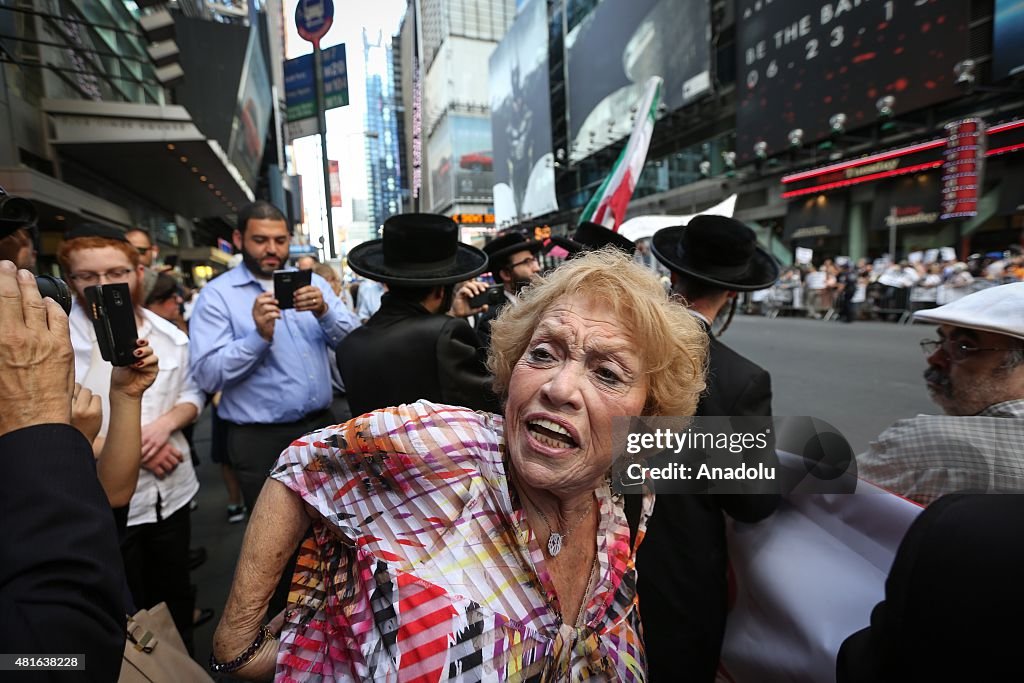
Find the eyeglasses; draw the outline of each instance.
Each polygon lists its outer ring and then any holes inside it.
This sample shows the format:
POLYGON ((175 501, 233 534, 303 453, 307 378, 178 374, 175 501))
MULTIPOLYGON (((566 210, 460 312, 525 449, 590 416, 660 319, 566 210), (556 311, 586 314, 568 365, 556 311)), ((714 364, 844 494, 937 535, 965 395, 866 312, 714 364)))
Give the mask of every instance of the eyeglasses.
POLYGON ((152 248, 152 246, 143 247, 137 246, 135 248, 140 255, 146 255, 152 248))
POLYGON ((531 267, 538 264, 538 261, 535 257, 531 256, 518 262, 512 263, 509 266, 509 268, 515 268, 519 266, 526 265, 531 267))
POLYGON ((949 356, 952 361, 959 362, 967 359, 971 354, 984 351, 1009 351, 1014 349, 1007 347, 977 347, 971 346, 962 342, 954 342, 952 339, 946 338, 945 339, 935 340, 928 339, 920 341, 920 346, 923 352, 929 356, 933 354, 940 348, 949 356))
POLYGON ((127 281, 129 275, 133 270, 130 268, 118 268, 104 272, 106 273, 84 272, 72 273, 69 275, 70 279, 77 283, 83 284, 88 286, 94 284, 101 278, 107 281, 115 283, 123 282, 127 281))

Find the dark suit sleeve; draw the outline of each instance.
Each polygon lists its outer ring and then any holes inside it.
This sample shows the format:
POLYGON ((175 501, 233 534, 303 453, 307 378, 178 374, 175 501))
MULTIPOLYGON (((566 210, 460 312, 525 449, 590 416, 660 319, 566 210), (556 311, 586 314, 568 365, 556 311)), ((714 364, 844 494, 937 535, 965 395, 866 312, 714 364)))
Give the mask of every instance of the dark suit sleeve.
MULTIPOLYGON (((0 437, 0 456, 5 470, 0 485, 0 517, 3 531, 0 537, 0 645, 4 652, 31 655, 85 655, 86 671, 74 674, 76 680, 113 681, 118 677, 125 640, 125 607, 123 600, 124 573, 112 512, 97 478, 92 449, 81 433, 68 425, 48 424, 18 430, 0 437)), ((64 674, 42 674, 59 681, 64 674)))
POLYGON ((491 379, 482 361, 478 337, 472 328, 462 319, 451 318, 447 321, 438 338, 436 346, 438 377, 443 403, 492 412, 498 412, 498 402, 491 390, 491 379))
MULTIPOLYGON (((781 496, 775 489, 777 485, 777 480, 765 481, 753 480, 747 485, 759 489, 770 488, 774 490, 762 493, 724 494, 715 496, 719 506, 731 517, 739 522, 754 523, 766 518, 777 508, 781 501, 781 496)), ((772 415, 771 400, 772 396, 770 375, 767 371, 761 370, 752 376, 750 381, 737 399, 731 414, 737 416, 768 417, 772 415)), ((773 451, 760 454, 758 459, 749 461, 748 464, 755 466, 762 461, 766 467, 778 468, 778 460, 773 451)))

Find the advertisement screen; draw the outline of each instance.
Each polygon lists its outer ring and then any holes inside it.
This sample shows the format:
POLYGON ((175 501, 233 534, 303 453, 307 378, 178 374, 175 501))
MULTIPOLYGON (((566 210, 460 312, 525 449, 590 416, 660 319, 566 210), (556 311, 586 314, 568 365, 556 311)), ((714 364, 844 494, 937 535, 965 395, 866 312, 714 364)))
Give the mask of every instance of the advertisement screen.
POLYGON ((760 141, 766 142, 769 155, 787 148, 789 131, 802 128, 804 144, 826 138, 831 132, 830 118, 840 113, 845 116, 844 130, 849 131, 878 121, 878 101, 892 95, 891 109, 897 115, 961 95, 963 91, 955 82, 954 66, 968 54, 968 3, 957 0, 918 0, 914 2, 766 2, 762 0, 737 0, 737 155, 742 161, 754 157, 753 146, 760 141))
POLYGON ((490 59, 490 102, 495 164, 493 191, 497 225, 515 223, 527 216, 538 216, 558 209, 555 193, 554 162, 551 145, 550 101, 547 20, 546 3, 542 0, 534 0, 522 11, 490 59))
POLYGON ((434 211, 443 211, 455 201, 462 201, 491 204, 493 180, 493 154, 491 148, 491 126, 488 118, 448 114, 429 139, 428 152, 431 179, 432 203, 434 211))
POLYGON ((260 44, 258 30, 251 29, 245 65, 242 71, 236 113, 233 121, 228 151, 229 158, 251 187, 255 187, 261 161, 271 113, 272 97, 269 75, 260 44))
POLYGON ((996 0, 995 6, 992 67, 992 79, 996 81, 1024 71, 1024 3, 1019 0, 996 0))
POLYGON ((568 92, 570 159, 579 160, 628 135, 632 128, 633 109, 641 97, 645 81, 653 75, 664 78, 663 101, 670 111, 685 105, 710 88, 709 49, 710 20, 707 0, 602 0, 566 37, 568 72, 568 92))

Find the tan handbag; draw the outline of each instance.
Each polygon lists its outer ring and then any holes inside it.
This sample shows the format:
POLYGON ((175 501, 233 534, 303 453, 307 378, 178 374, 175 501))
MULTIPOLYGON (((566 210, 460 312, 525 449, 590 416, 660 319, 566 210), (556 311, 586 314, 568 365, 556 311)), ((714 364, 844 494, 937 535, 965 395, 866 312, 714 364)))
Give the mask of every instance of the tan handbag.
POLYGON ((190 657, 165 603, 160 603, 149 610, 143 609, 132 617, 128 617, 127 636, 119 679, 119 683, 212 683, 212 679, 205 669, 190 657))

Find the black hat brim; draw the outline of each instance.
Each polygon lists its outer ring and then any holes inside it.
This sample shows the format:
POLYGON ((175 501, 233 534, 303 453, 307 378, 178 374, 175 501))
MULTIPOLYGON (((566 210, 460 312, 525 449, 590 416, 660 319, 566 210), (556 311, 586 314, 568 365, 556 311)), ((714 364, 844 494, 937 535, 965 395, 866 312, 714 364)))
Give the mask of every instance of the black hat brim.
POLYGON ((523 251, 528 251, 535 255, 543 249, 543 243, 536 240, 527 240, 529 241, 518 242, 513 245, 500 249, 491 254, 489 260, 489 264, 502 263, 503 265, 497 269, 504 267, 504 261, 512 254, 523 251))
POLYGON ((699 264, 687 262, 685 253, 679 253, 679 247, 687 226, 674 226, 658 230, 651 239, 651 249, 657 259, 671 271, 705 283, 731 291, 755 291, 771 287, 778 280, 780 269, 777 261, 768 251, 758 244, 755 248, 750 267, 744 275, 737 278, 722 278, 701 270, 699 264))
POLYGON ((432 268, 394 268, 385 264, 383 250, 383 239, 378 239, 358 245, 349 252, 348 265, 354 272, 364 277, 391 285, 418 287, 434 286, 451 284, 471 279, 486 270, 488 266, 488 257, 484 252, 474 247, 458 243, 454 262, 444 267, 432 268))

